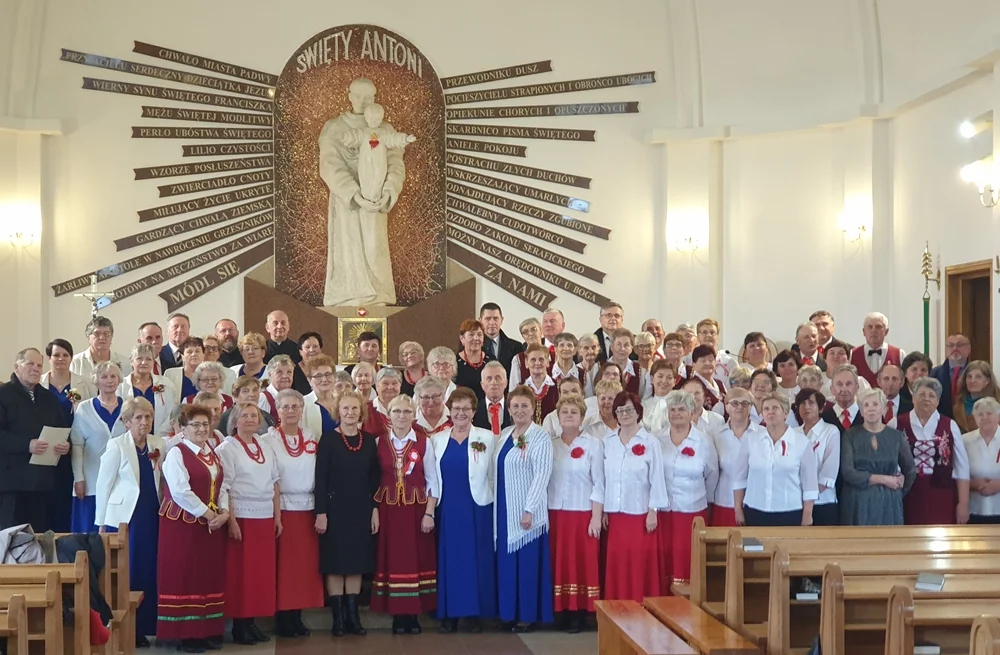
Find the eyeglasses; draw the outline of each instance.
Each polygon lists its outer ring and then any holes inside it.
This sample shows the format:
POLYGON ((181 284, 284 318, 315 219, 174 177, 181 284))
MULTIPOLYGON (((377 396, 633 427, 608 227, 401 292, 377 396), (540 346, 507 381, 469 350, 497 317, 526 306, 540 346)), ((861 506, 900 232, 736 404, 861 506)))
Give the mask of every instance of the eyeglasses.
POLYGON ((432 401, 430 400, 438 401, 443 399, 443 394, 437 393, 439 394, 427 395, 420 395, 418 400, 425 401, 423 400, 432 401))
POLYGON ((220 348, 217 346, 207 346, 207 344, 204 348, 205 352, 219 352, 220 348))
POLYGON ((249 346, 243 346, 242 349, 243 352, 259 352, 263 350, 261 347, 257 346, 247 345, 249 346))
POLYGON ((93 337, 100 339, 109 339, 112 337, 112 333, 110 331, 102 330, 95 330, 92 334, 93 337))
POLYGON ((615 410, 616 415, 621 417, 628 416, 636 414, 636 410, 633 407, 629 406, 627 407, 620 407, 615 410))
POLYGON ((450 362, 439 362, 432 363, 432 368, 436 370, 447 370, 451 368, 450 362))
POLYGON ((332 372, 327 372, 325 373, 317 373, 312 375, 310 379, 317 380, 328 380, 334 378, 335 374, 332 372))
POLYGON ((727 403, 730 407, 737 408, 747 408, 751 405, 751 401, 741 400, 743 401, 734 400, 727 403))
POLYGON ((624 317, 622 313, 605 313, 602 317, 608 318, 612 318, 620 320, 624 317))
POLYGON ((194 431, 198 432, 202 431, 206 431, 210 429, 210 424, 206 422, 191 422, 193 423, 188 423, 188 427, 191 427, 194 431))
POLYGON ((468 413, 473 411, 472 406, 453 406, 450 410, 452 414, 461 413, 468 413))
POLYGON ((419 351, 415 350, 407 350, 402 352, 402 357, 407 358, 405 357, 410 357, 417 356, 423 354, 419 351))
POLYGON ((200 378, 200 382, 216 383, 220 383, 220 378, 216 376, 203 376, 200 378))
POLYGON ((947 342, 945 346, 949 349, 956 349, 964 347, 971 345, 970 342, 947 342))
POLYGON ((390 412, 390 414, 403 416, 404 415, 411 415, 415 412, 411 409, 395 409, 390 412))

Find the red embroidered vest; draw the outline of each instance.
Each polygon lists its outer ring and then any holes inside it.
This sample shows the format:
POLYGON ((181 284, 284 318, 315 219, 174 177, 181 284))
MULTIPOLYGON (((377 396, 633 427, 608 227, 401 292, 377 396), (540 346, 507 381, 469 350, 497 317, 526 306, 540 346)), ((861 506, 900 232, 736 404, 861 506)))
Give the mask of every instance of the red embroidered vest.
POLYGON ((277 412, 276 399, 270 392, 265 389, 262 392, 264 396, 267 401, 269 408, 269 413, 275 422, 276 426, 279 422, 279 420, 277 412))
MULTIPOLYGON (((185 467, 189 475, 189 482, 192 492, 211 509, 218 511, 217 503, 224 476, 222 465, 219 459, 215 459, 218 473, 213 483, 209 469, 190 448, 183 444, 179 444, 175 447, 181 452, 185 467)), ((207 520, 202 517, 195 517, 173 501, 169 486, 164 478, 163 497, 159 512, 160 516, 172 521, 181 520, 190 524, 199 523, 207 526, 207 520)))
MULTIPOLYGON (((851 353, 850 363, 856 367, 859 375, 868 381, 872 388, 878 388, 877 377, 877 371, 871 371, 866 358, 868 347, 867 343, 854 348, 851 353)), ((882 365, 891 364, 900 366, 901 361, 899 348, 885 343, 886 353, 886 357, 882 365)))
POLYGON ((921 460, 927 457, 933 458, 933 472, 931 476, 931 486, 935 487, 946 488, 954 487, 953 470, 954 439, 951 430, 951 419, 939 413, 939 419, 934 431, 934 441, 918 441, 913 431, 911 421, 911 411, 896 417, 897 428, 904 432, 913 453, 918 476, 924 475, 922 469, 921 460))
POLYGON ((418 426, 414 425, 416 441, 407 441, 404 449, 401 453, 396 451, 389 437, 378 440, 377 454, 381 470, 380 485, 374 497, 375 502, 391 505, 401 505, 426 504, 426 482, 424 474, 424 456, 430 444, 425 431, 418 426))
POLYGON ((693 378, 699 382, 703 388, 705 398, 703 407, 707 411, 712 411, 716 404, 720 403, 725 404, 726 391, 723 385, 718 380, 714 380, 719 391, 717 393, 710 388, 700 376, 693 376, 693 378))
MULTIPOLYGON (((232 409, 234 405, 234 401, 233 397, 223 393, 219 393, 218 395, 221 399, 221 409, 222 413, 232 409)), ((197 394, 192 394, 184 399, 184 404, 194 404, 197 394)))
MULTIPOLYGON (((519 369, 521 384, 524 384, 525 382, 530 376, 526 363, 526 353, 523 351, 516 355, 516 364, 519 369)), ((553 366, 555 362, 555 357, 554 352, 550 348, 549 364, 547 368, 547 374, 551 375, 553 366)))
POLYGON ((389 417, 379 411, 375 408, 374 401, 369 401, 368 416, 362 427, 362 431, 373 435, 380 440, 387 435, 390 428, 390 424, 389 417))

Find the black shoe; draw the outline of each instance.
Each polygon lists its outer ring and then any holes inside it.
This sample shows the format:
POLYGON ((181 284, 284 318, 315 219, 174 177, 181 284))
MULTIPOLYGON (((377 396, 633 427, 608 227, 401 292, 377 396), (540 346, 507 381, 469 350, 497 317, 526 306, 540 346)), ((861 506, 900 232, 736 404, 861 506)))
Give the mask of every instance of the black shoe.
POLYGON ((417 635, 422 633, 422 628, 419 623, 417 615, 409 615, 408 622, 408 633, 411 634, 417 635))
POLYGON ((211 651, 222 650, 223 647, 224 637, 220 635, 221 636, 212 637, 205 639, 203 645, 206 651, 211 651))
POLYGON ((270 637, 263 633, 256 624, 254 619, 248 619, 248 629, 253 638, 259 643, 263 643, 270 642, 270 637))
POLYGON ((358 594, 347 594, 345 597, 345 606, 344 610, 345 618, 345 625, 347 632, 354 635, 363 636, 367 634, 367 630, 361 624, 358 607, 358 594))
POLYGON ((151 643, 145 636, 141 635, 137 635, 135 644, 136 648, 151 648, 151 643))
POLYGON ((565 631, 569 634, 577 634, 581 632, 584 618, 581 612, 568 612, 568 619, 565 625, 565 631))
POLYGON ((204 640, 198 639, 186 639, 181 641, 179 648, 183 653, 203 653, 207 651, 204 644, 204 640))
POLYGON ((299 636, 293 624, 293 620, 291 616, 292 612, 286 611, 278 611, 275 615, 275 629, 277 637, 286 638, 293 638, 299 636))
POLYGON ((522 633, 529 633, 534 631, 536 624, 534 623, 518 623, 513 627, 513 632, 521 634, 522 633))
POLYGON ((331 609, 332 621, 331 634, 336 637, 341 637, 345 635, 344 606, 344 597, 340 595, 328 597, 328 604, 331 609))
POLYGON ((248 619, 233 619, 232 637, 234 644, 241 645, 255 645, 257 642, 249 628, 248 619))
POLYGON ((501 632, 515 632, 516 627, 516 623, 512 621, 501 621, 498 627, 501 632))
POLYGON ((457 620, 453 619, 443 619, 439 625, 438 632, 442 634, 451 634, 457 632, 457 620))
POLYGON ((407 633, 406 622, 405 617, 400 615, 393 615, 392 624, 392 633, 395 635, 401 635, 407 633))
POLYGON ((482 633, 482 624, 480 619, 475 617, 471 617, 467 619, 467 628, 468 632, 476 634, 482 633))
POLYGON ((290 613, 290 625, 294 630, 296 636, 310 636, 311 632, 303 622, 302 617, 302 610, 296 610, 290 613))

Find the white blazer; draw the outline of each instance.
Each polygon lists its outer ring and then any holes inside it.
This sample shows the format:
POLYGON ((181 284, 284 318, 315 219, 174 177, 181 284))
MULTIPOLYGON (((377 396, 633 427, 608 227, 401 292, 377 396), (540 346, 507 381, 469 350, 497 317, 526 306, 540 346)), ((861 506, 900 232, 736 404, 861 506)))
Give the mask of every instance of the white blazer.
MULTIPOLYGON (((97 395, 97 390, 95 385, 89 380, 78 374, 71 372, 70 388, 81 394, 81 400, 91 398, 97 395)), ((50 382, 50 371, 42 375, 40 381, 40 385, 48 390, 50 382)))
MULTIPOLYGON (((472 497, 478 506, 487 506, 491 504, 494 498, 492 461, 495 455, 495 439, 492 431, 472 426, 468 439, 470 450, 473 443, 483 443, 486 451, 477 454, 473 451, 469 455, 468 473, 472 497)), ((431 443, 434 449, 438 479, 441 487, 438 498, 439 504, 443 495, 443 479, 441 475, 441 460, 451 440, 452 428, 430 436, 431 443)))
MULTIPOLYGON (((152 428, 152 434, 163 437, 167 436, 170 431, 170 423, 169 419, 170 413, 179 402, 178 393, 173 383, 164 376, 152 375, 153 386, 161 385, 165 388, 161 393, 154 392, 154 422, 152 428)), ((129 375, 117 390, 119 396, 126 400, 135 396, 129 375)))
MULTIPOLYGON (((111 440, 100 462, 100 468, 96 486, 96 513, 95 524, 116 527, 121 523, 130 523, 140 492, 139 482, 140 474, 134 439, 130 433, 126 433, 111 440)), ((149 453, 160 451, 158 463, 154 464, 153 472, 158 498, 160 494, 161 484, 161 467, 166 455, 166 449, 163 437, 148 435, 147 442, 149 453)))
POLYGON ((169 369, 164 372, 162 377, 166 378, 173 386, 175 390, 178 404, 183 400, 183 389, 184 371, 183 367, 175 367, 169 369))
POLYGON ((303 427, 307 428, 312 434, 316 436, 316 440, 319 441, 323 433, 322 418, 320 407, 316 402, 316 396, 315 392, 311 392, 304 397, 303 427))
MULTIPOLYGON (((89 347, 87 349, 74 355, 70 364, 70 370, 87 380, 93 381, 93 375, 96 364, 93 360, 92 354, 89 347)), ((111 351, 110 361, 118 365, 123 377, 128 376, 131 372, 131 364, 129 358, 117 352, 111 351)))
POLYGON ((100 467, 100 461, 110 440, 126 432, 126 428, 119 417, 110 431, 107 425, 98 415, 91 399, 80 402, 76 410, 70 435, 71 447, 71 459, 75 482, 86 482, 86 495, 90 496, 96 494, 96 483, 100 467))

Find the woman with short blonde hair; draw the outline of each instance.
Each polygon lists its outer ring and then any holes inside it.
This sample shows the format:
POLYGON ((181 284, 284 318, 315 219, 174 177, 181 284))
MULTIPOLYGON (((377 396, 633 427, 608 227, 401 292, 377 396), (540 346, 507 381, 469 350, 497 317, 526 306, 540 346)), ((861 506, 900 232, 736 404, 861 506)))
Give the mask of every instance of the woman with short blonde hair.
POLYGON ((432 349, 427 355, 426 359, 430 375, 438 379, 445 387, 444 396, 444 400, 447 400, 451 393, 457 386, 454 381, 457 370, 457 358, 455 352, 450 348, 443 346, 439 346, 432 349))
POLYGON ((976 401, 972 413, 978 429, 962 435, 970 462, 970 524, 1000 524, 1000 464, 1000 442, 997 438, 1000 424, 1000 403, 994 398, 987 396, 976 401))
POLYGON ((250 375, 261 380, 264 377, 267 369, 264 361, 267 345, 267 341, 263 334, 248 332, 239 339, 238 347, 245 363, 232 366, 231 369, 236 376, 250 375))
POLYGON ((402 374, 401 393, 412 397, 414 385, 428 373, 424 348, 416 341, 406 341, 399 345, 399 360, 403 368, 402 374))

